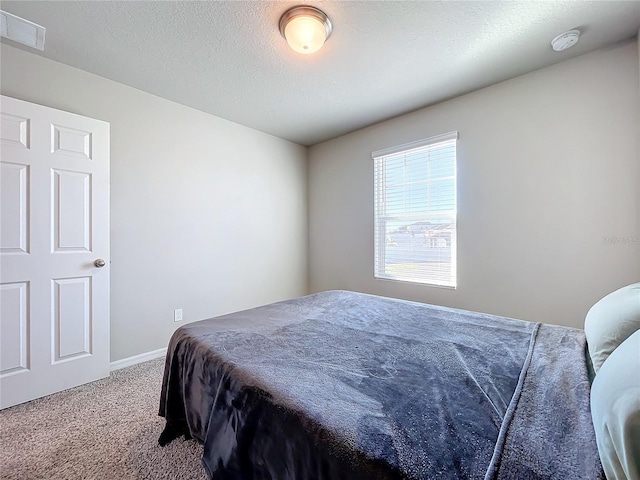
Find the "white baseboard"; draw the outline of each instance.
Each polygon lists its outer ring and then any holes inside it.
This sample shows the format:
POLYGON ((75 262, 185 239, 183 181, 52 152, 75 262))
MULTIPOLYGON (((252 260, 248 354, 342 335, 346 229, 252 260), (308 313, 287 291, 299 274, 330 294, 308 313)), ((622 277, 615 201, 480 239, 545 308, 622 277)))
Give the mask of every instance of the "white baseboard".
POLYGON ((110 363, 110 371, 113 371, 128 367, 140 363, 158 358, 165 356, 167 351, 167 347, 148 352, 130 357, 115 361, 110 363))

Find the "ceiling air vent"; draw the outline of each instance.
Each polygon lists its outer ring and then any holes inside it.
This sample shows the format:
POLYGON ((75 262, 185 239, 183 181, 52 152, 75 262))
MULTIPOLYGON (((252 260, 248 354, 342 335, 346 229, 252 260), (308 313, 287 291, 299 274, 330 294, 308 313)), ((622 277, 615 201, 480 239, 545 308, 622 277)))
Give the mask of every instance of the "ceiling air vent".
POLYGON ((45 28, 41 26, 4 11, 0 10, 1 26, 1 36, 32 48, 44 50, 45 34, 45 28))

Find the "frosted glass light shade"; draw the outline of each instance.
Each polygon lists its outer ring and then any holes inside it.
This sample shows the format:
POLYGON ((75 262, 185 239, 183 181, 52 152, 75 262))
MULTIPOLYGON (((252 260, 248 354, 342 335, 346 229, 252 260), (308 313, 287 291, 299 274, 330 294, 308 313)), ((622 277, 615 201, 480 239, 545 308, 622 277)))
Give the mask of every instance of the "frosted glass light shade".
POLYGON ((319 50, 331 33, 332 29, 331 23, 327 16, 321 11, 313 7, 305 6, 299 6, 286 11, 282 16, 280 20, 280 31, 283 36, 291 48, 295 51, 302 54, 311 54, 319 50))
POLYGON ((304 54, 310 54, 320 50, 326 39, 326 34, 324 26, 316 18, 300 16, 293 19, 289 22, 285 28, 285 37, 290 47, 296 52, 304 54))

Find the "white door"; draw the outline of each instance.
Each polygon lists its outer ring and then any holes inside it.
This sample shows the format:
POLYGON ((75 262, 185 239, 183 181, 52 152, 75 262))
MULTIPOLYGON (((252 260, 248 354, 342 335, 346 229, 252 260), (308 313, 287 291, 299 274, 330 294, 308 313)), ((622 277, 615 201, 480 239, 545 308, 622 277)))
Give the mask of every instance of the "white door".
POLYGON ((0 409, 102 378, 109 374, 109 144, 110 127, 108 123, 7 97, 1 95, 0 161, 0 409))

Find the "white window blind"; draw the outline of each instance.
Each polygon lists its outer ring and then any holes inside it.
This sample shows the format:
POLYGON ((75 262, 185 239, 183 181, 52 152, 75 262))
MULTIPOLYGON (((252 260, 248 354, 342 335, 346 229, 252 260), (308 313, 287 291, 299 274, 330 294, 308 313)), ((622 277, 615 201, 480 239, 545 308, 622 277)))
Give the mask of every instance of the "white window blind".
POLYGON ((456 149, 457 131, 447 134, 379 151, 373 152, 375 192, 375 250, 374 271, 375 277, 380 278, 451 287, 456 287, 456 149))

